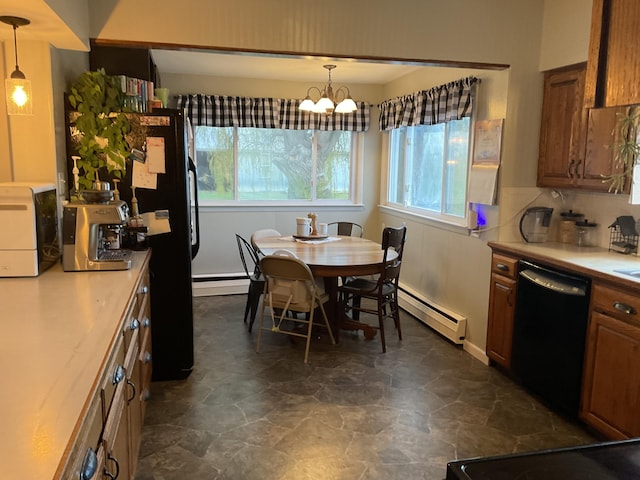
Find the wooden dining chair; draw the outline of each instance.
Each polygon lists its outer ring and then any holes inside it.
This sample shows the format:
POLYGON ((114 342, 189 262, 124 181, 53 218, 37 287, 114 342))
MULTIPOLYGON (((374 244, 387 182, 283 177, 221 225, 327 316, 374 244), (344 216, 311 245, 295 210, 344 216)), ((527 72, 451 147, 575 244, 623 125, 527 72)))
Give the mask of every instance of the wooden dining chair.
POLYGON ((274 229, 259 229, 261 230, 254 231, 251 236, 250 239, 251 244, 257 253, 262 254, 262 253, 256 243, 256 240, 267 237, 277 236, 279 237, 283 235, 280 232, 274 229))
POLYGON ((363 237, 363 227, 357 223, 341 221, 337 222, 332 222, 328 223, 328 228, 333 231, 331 228, 335 226, 337 235, 350 236, 354 236, 363 237))
POLYGON ((387 227, 383 229, 382 239, 383 259, 378 272, 374 277, 350 277, 338 288, 340 305, 346 314, 350 312, 353 320, 358 321, 360 317, 360 313, 364 313, 377 316, 383 353, 386 352, 386 344, 384 328, 384 318, 392 318, 398 332, 399 341, 402 337, 399 313, 398 296, 398 285, 406 236, 406 224, 399 227, 387 227), (392 250, 397 253, 397 257, 388 261, 389 255, 392 250), (374 305, 366 300, 374 301, 374 305))
POLYGON ((307 264, 299 259, 288 255, 274 255, 265 256, 260 259, 260 267, 265 279, 261 316, 259 320, 259 329, 255 352, 259 352, 262 332, 265 328, 274 332, 306 339, 304 363, 308 363, 310 343, 314 321, 314 311, 319 308, 324 324, 328 331, 332 344, 336 343, 323 305, 329 300, 329 295, 318 288, 314 281, 313 275, 307 264), (272 324, 268 327, 264 326, 265 316, 268 308, 272 324), (303 319, 297 317, 295 313, 306 313, 303 319))
POLYGON ((236 232, 236 238, 239 252, 243 267, 246 275, 249 280, 249 286, 247 294, 247 300, 244 315, 244 323, 247 324, 247 318, 250 314, 249 320, 248 331, 251 332, 260 298, 264 289, 265 281, 263 276, 260 270, 258 253, 250 243, 236 232))

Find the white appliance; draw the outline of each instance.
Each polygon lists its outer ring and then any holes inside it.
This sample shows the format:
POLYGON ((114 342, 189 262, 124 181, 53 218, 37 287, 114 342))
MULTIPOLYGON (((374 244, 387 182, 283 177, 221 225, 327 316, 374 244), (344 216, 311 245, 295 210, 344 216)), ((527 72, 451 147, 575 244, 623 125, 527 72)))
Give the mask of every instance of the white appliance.
POLYGON ((0 184, 0 250, 0 277, 18 277, 37 276, 57 261, 61 255, 58 236, 57 204, 55 185, 45 183, 7 182, 0 184))

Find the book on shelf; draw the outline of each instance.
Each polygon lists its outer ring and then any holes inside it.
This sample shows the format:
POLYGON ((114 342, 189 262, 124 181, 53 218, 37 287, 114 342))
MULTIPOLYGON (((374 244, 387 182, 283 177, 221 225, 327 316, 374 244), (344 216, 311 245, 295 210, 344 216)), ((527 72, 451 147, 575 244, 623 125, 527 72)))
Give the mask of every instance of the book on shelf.
POLYGON ((125 102, 125 106, 135 112, 148 112, 152 109, 149 108, 154 96, 154 86, 153 82, 123 75, 116 75, 120 83, 120 87, 122 91, 126 95, 125 102))

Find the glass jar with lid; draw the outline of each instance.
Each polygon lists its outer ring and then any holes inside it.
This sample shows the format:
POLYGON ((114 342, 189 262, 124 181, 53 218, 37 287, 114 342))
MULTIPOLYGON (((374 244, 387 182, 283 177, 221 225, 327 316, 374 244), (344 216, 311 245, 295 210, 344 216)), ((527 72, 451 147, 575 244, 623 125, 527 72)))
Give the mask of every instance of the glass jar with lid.
POLYGON ((561 212, 560 214, 561 218, 558 231, 558 242, 572 244, 576 243, 576 222, 582 220, 585 215, 570 210, 567 212, 561 212))
POLYGON ((576 245, 584 247, 593 246, 597 246, 597 224, 584 219, 580 221, 575 222, 576 236, 576 245))

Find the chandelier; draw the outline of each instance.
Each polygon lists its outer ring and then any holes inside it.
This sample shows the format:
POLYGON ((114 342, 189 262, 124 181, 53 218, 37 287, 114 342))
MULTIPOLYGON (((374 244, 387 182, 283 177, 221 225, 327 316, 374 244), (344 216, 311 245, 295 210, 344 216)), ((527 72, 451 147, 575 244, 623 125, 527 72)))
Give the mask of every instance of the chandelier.
POLYGON ((8 115, 30 115, 32 112, 31 81, 27 80, 23 72, 19 70, 18 61, 16 31, 19 26, 24 26, 30 24, 30 21, 24 18, 11 16, 0 16, 0 21, 13 27, 14 44, 15 54, 15 69, 11 74, 10 78, 5 79, 7 109, 8 115))
POLYGON ((306 97, 301 103, 299 107, 300 110, 324 114, 331 114, 335 111, 337 113, 348 113, 356 111, 357 107, 350 95, 349 89, 345 86, 341 86, 334 92, 332 84, 331 72, 337 65, 324 65, 323 67, 328 70, 328 81, 322 90, 317 87, 313 86, 308 89, 306 97), (311 98, 310 94, 312 90, 316 90, 320 97, 316 102, 311 98))

